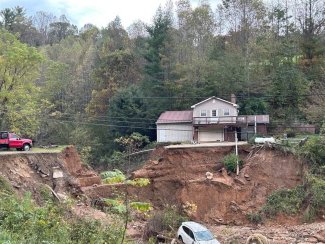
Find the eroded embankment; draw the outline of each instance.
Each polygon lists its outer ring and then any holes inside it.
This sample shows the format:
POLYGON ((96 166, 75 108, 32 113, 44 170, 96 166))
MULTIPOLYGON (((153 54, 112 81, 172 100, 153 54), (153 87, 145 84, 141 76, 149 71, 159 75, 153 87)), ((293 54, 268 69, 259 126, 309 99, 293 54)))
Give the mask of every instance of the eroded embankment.
POLYGON ((100 183, 100 179, 95 172, 82 165, 79 155, 74 147, 71 146, 66 148, 60 153, 24 153, 0 155, 0 175, 9 181, 13 187, 13 188, 19 195, 23 195, 26 192, 31 192, 33 197, 37 202, 41 202, 43 198, 41 195, 44 191, 46 185, 50 186, 55 192, 63 195, 66 194, 79 194, 81 187, 100 183))
MULTIPOLYGON (((175 204, 181 206, 188 202, 197 205, 197 211, 191 217, 197 220, 213 223, 228 223, 241 224, 247 221, 246 217, 247 213, 257 210, 264 204, 268 195, 275 190, 282 188, 293 188, 302 181, 303 164, 292 155, 270 149, 254 150, 247 146, 239 147, 240 158, 245 162, 244 168, 240 171, 239 177, 233 174, 229 175, 222 167, 221 162, 225 155, 234 152, 234 147, 229 147, 174 149, 158 149, 152 154, 151 158, 142 169, 132 173, 134 178, 144 177, 151 179, 151 185, 136 189, 128 186, 128 190, 134 199, 144 201, 151 201, 157 208, 162 207, 166 204, 175 204), (212 172, 214 177, 210 180, 206 179, 206 172, 212 172)), ((82 188, 86 194, 93 198, 100 197, 111 197, 121 186, 103 186, 82 188)))

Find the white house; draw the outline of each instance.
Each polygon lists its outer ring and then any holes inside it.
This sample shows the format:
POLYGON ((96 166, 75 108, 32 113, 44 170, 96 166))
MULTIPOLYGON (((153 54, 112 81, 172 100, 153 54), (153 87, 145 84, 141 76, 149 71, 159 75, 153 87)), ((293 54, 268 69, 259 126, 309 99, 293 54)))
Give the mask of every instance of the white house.
POLYGON ((266 126, 269 122, 269 115, 242 115, 238 116, 238 111, 239 107, 235 102, 235 97, 232 95, 232 102, 227 101, 214 96, 209 98, 191 106, 192 110, 180 111, 167 111, 162 113, 156 122, 157 128, 157 142, 189 142, 194 141, 199 143, 204 142, 233 141, 235 140, 235 132, 237 132, 239 140, 247 140, 250 135, 258 133, 261 134, 266 134, 266 126))

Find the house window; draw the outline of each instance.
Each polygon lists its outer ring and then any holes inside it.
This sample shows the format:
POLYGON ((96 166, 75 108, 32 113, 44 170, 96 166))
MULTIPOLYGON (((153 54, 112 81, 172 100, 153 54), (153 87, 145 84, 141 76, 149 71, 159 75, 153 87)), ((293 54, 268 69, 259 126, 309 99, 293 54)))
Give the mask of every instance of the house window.
POLYGON ((212 110, 212 117, 216 117, 217 115, 217 110, 212 110))
POLYGON ((201 110, 201 117, 206 117, 207 115, 207 111, 205 110, 201 110))
POLYGON ((224 116, 229 116, 230 114, 230 113, 229 109, 224 109, 224 116))

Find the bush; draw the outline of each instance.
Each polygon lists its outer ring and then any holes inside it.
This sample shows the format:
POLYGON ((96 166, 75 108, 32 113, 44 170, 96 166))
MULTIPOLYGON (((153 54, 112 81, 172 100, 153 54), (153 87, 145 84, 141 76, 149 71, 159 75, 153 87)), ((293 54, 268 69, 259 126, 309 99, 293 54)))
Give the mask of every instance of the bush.
POLYGON ((189 220, 179 212, 176 206, 172 206, 166 205, 163 211, 159 211, 154 213, 154 214, 148 221, 145 229, 144 238, 148 239, 152 236, 156 235, 158 233, 165 233, 172 232, 171 236, 174 237, 175 233, 182 222, 189 220))
POLYGON ((294 138, 296 136, 296 132, 292 129, 286 129, 285 132, 286 133, 288 138, 294 138))
POLYGON ((305 144, 303 146, 301 150, 301 155, 305 158, 311 162, 311 164, 317 167, 321 166, 325 166, 325 137, 323 136, 318 136, 320 137, 315 137, 309 138, 305 144))
POLYGON ((101 173, 100 175, 104 184, 108 184, 123 183, 126 179, 125 175, 119 170, 115 169, 114 171, 106 171, 101 173))
POLYGON ((236 172, 237 165, 237 161, 238 161, 240 168, 242 165, 242 160, 240 160, 238 156, 232 153, 233 154, 226 155, 223 160, 222 162, 224 163, 225 167, 228 170, 226 171, 236 172))
POLYGON ((14 193, 14 191, 11 185, 6 178, 5 178, 1 176, 0 177, 0 194, 1 192, 10 193, 14 193))
POLYGON ((53 203, 47 203, 41 207, 37 207, 33 202, 31 198, 31 194, 27 194, 23 199, 18 199, 17 197, 0 192, 0 243, 75 243, 118 243, 122 236, 122 225, 117 221, 109 226, 103 226, 99 223, 91 220, 77 219, 71 218, 71 213, 67 210, 65 205, 57 205, 53 203))
POLYGON ((296 214, 302 205, 304 198, 304 191, 302 186, 299 186, 293 189, 282 189, 278 191, 273 192, 267 199, 267 201, 263 208, 262 207, 262 211, 267 217, 271 217, 274 216, 279 213, 290 214, 296 214))
POLYGON ((247 218, 251 223, 256 224, 262 223, 262 217, 261 213, 257 212, 254 213, 253 211, 252 213, 248 213, 246 217, 247 217, 247 218))

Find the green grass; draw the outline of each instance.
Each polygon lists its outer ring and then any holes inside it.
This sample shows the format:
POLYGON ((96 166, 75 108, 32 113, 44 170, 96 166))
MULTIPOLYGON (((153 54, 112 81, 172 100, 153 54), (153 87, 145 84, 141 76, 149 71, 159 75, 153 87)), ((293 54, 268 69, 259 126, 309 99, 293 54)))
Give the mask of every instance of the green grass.
POLYGON ((33 147, 31 150, 31 152, 42 153, 51 152, 55 153, 59 153, 63 151, 67 146, 68 145, 59 145, 58 147, 52 148, 45 148, 33 147))

